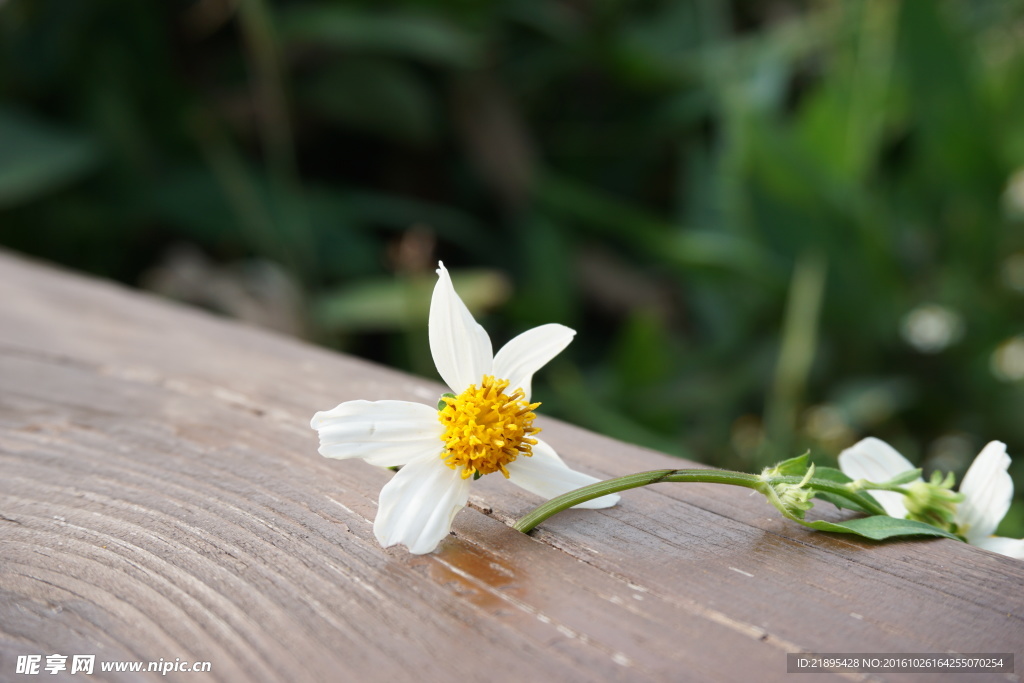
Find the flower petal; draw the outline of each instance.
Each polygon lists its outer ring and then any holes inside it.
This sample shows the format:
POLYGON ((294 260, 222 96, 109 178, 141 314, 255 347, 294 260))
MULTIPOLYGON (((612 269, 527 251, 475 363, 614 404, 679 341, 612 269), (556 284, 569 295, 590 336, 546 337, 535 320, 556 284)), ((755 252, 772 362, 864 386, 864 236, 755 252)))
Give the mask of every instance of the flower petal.
POLYGON ((970 541, 972 545, 1017 559, 1024 559, 1024 539, 1016 539, 993 536, 989 536, 970 541))
POLYGON ((521 388, 529 400, 533 374, 546 364, 565 348, 574 339, 575 331, 562 325, 553 323, 539 326, 517 336, 504 345, 494 357, 493 370, 495 377, 509 380, 511 389, 521 388))
POLYGON ((310 426, 318 431, 320 440, 319 453, 326 457, 342 459, 361 458, 374 465, 385 467, 404 465, 419 456, 433 453, 439 456, 442 445, 440 437, 444 429, 438 419, 436 409, 426 405, 402 401, 372 401, 359 400, 342 403, 332 410, 315 413, 310 426))
POLYGON ((958 491, 965 496, 957 509, 956 522, 960 524, 967 539, 972 544, 991 535, 1009 509, 1013 493, 1013 482, 1007 471, 1011 461, 1007 453, 1005 444, 998 441, 991 441, 977 456, 965 475, 958 491))
MULTIPOLYGON (((526 490, 548 499, 587 485, 596 483, 602 480, 571 469, 565 464, 551 447, 541 440, 532 449, 533 455, 529 457, 521 457, 506 466, 512 482, 526 490)), ((573 506, 577 508, 597 509, 611 507, 619 501, 620 495, 610 494, 573 506)))
MULTIPOLYGON (((881 440, 873 437, 867 437, 841 452, 839 456, 840 469, 848 476, 855 480, 862 479, 877 483, 885 482, 899 474, 915 468, 909 461, 888 444, 881 440)), ((906 517, 907 511, 903 501, 904 496, 900 493, 885 491, 869 491, 890 516, 901 519, 906 517)))
POLYGON ((438 457, 415 460, 401 469, 381 490, 378 511, 374 524, 374 533, 379 543, 384 547, 403 543, 413 555, 432 552, 448 534, 455 516, 466 504, 471 480, 462 478, 461 473, 448 467, 438 457))
POLYGON ((428 328, 429 340, 432 356, 439 375, 456 394, 461 393, 472 384, 479 385, 483 376, 490 374, 493 362, 491 341, 485 330, 479 325, 455 291, 450 276, 443 264, 439 262, 438 277, 431 300, 428 328))

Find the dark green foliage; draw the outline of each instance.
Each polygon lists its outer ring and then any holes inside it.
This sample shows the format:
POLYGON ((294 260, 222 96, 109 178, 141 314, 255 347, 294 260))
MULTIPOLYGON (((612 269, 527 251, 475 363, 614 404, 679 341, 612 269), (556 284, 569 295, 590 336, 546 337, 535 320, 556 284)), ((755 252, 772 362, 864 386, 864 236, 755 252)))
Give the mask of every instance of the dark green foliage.
MULTIPOLYGON (((498 344, 528 326, 559 320, 581 332, 570 350, 537 379, 543 409, 593 429, 723 466, 754 469, 809 447, 818 462, 867 433, 887 439, 924 468, 963 471, 987 439, 1007 441, 1019 482, 1024 454, 1024 337, 1024 271, 1024 174, 1012 192, 1010 178, 1024 166, 1024 6, 1005 0, 770 2, 675 0, 588 3, 539 0, 496 2, 265 0, 124 3, 113 0, 8 0, 0 8, 0 243, 137 285, 175 243, 191 243, 220 265, 258 257, 285 267, 302 292, 306 334, 319 341, 433 376, 418 308, 437 257, 481 285, 476 302, 498 344)), ((1002 533, 1024 535, 1018 507, 1002 533)))

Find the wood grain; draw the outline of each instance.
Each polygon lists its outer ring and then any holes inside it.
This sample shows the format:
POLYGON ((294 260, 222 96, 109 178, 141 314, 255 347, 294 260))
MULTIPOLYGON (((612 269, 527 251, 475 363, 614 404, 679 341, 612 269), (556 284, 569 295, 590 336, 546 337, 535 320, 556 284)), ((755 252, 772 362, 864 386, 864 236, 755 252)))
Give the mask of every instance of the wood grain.
MULTIPOLYGON (((93 680, 289 681, 446 681, 460 679, 511 681, 741 681, 786 679, 786 652, 1021 652, 1024 644, 1024 563, 946 540, 880 544, 813 532, 784 520, 760 498, 722 486, 665 484, 625 493, 616 509, 562 513, 526 537, 506 525, 540 501, 497 477, 484 477, 440 550, 424 557, 378 547, 371 533, 377 494, 391 474, 356 461, 330 461, 318 456, 309 416, 345 400, 390 398, 434 403, 442 386, 112 286, 0 253, 0 680, 12 680, 17 654, 96 654, 98 661, 210 661, 210 674, 94 674, 93 680)), ((541 417, 546 439, 575 467, 601 477, 690 464, 541 417)), ((873 675, 869 680, 921 680, 920 675, 873 675)), ((974 674, 969 680, 1017 680, 1015 676, 974 674)), ((798 680, 842 679, 811 674, 798 680)))

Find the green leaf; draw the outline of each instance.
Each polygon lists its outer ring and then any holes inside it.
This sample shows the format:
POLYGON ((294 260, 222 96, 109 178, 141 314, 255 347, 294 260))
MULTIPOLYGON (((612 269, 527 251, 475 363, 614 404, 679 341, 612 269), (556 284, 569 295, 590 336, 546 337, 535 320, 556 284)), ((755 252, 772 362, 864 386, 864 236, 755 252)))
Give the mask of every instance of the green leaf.
POLYGON ((861 182, 872 171, 886 142, 887 129, 894 124, 896 100, 892 83, 892 65, 899 3, 846 3, 837 8, 838 32, 830 46, 832 67, 829 76, 822 80, 821 86, 809 92, 796 118, 795 132, 807 152, 822 161, 821 170, 842 182, 861 182))
MULTIPOLYGON (((348 287, 330 292, 318 298, 314 304, 314 318, 326 329, 347 332, 404 330, 426 325, 431 295, 436 278, 432 274, 427 277, 408 280, 388 278, 362 280, 348 287)), ((509 282, 500 272, 489 270, 463 270, 452 272, 451 276, 456 289, 469 309, 476 314, 494 307, 507 299, 509 292, 509 282)))
POLYGON ((305 84, 297 89, 301 100, 321 114, 344 125, 412 144, 423 144, 431 141, 435 132, 436 117, 431 92, 412 68, 397 60, 350 58, 319 71, 305 84))
POLYGON ((802 455, 782 461, 775 465, 773 469, 781 476, 802 476, 807 472, 809 457, 809 452, 802 455))
MULTIPOLYGON (((885 483, 896 486, 900 486, 914 482, 922 477, 922 469, 918 468, 906 471, 893 477, 886 482, 885 483)), ((951 486, 953 482, 951 480, 950 485, 951 486)))
POLYGON ((775 282, 780 273, 770 253, 759 245, 723 232, 674 225, 629 204, 612 199, 595 189, 556 174, 546 174, 537 182, 538 202, 545 210, 577 221, 590 232, 616 240, 625 240, 625 246, 645 257, 653 257, 657 263, 666 263, 691 275, 699 271, 723 271, 743 275, 761 282, 775 282))
POLYGON ((815 470, 815 478, 823 479, 842 484, 849 483, 853 480, 840 470, 836 468, 818 466, 815 470))
POLYGON ((343 192, 336 192, 336 196, 343 201, 354 219, 360 222, 379 225, 403 232, 413 224, 426 224, 436 231, 440 237, 477 250, 487 250, 492 244, 483 236, 487 234, 486 226, 468 212, 443 205, 413 199, 397 194, 357 190, 347 190, 343 192))
MULTIPOLYGON (((827 492, 820 491, 816 491, 814 497, 830 503, 836 507, 842 509, 847 509, 859 512, 870 514, 870 509, 862 506, 853 500, 827 492)), ((863 491, 855 495, 869 495, 863 491)))
POLYGON ((23 113, 0 108, 0 208, 6 208, 29 201, 76 180, 90 171, 97 165, 100 157, 98 145, 90 137, 74 132, 53 127, 23 113))
POLYGON ((613 363, 618 391, 642 388, 662 380, 672 367, 676 355, 673 351, 672 342, 664 320, 655 310, 639 307, 630 314, 613 344, 613 363))
POLYGON ((822 520, 801 523, 816 530, 840 533, 850 533, 874 540, 882 540, 899 537, 910 536, 932 536, 949 538, 955 540, 961 540, 954 535, 931 525, 915 521, 895 518, 883 515, 866 517, 854 519, 842 522, 829 522, 822 520))
POLYGON ((440 17, 421 13, 395 13, 373 12, 340 6, 308 4, 304 6, 296 6, 281 14, 282 36, 286 42, 318 43, 348 50, 385 55, 400 55, 442 65, 461 67, 474 65, 480 58, 480 47, 472 35, 440 17))
MULTIPOLYGON (((869 514, 873 512, 867 507, 863 506, 848 498, 827 492, 817 491, 815 497, 830 503, 841 509, 848 509, 869 514)), ((827 467, 817 467, 815 471, 815 478, 827 480, 840 484, 845 484, 851 482, 851 478, 838 469, 827 467)), ((866 491, 860 491, 853 495, 858 498, 866 498, 872 503, 878 505, 877 501, 866 491)))

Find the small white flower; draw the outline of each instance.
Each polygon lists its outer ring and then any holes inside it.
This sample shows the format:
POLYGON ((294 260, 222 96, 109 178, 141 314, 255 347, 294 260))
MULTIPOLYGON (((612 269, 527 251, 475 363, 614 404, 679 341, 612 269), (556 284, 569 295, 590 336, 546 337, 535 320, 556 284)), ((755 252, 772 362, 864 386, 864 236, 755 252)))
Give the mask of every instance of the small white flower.
POLYGON ((922 353, 932 354, 940 352, 958 340, 963 334, 964 325, 962 317, 955 310, 936 304, 927 304, 916 307, 903 318, 901 329, 902 336, 912 346, 922 353))
MULTIPOLYGON (((1024 559, 1024 539, 1012 539, 992 535, 1009 508, 1013 493, 1013 482, 1007 471, 1011 461, 1003 442, 991 441, 977 456, 965 475, 958 491, 964 499, 957 505, 955 516, 957 530, 970 544, 1019 559, 1024 559)), ((862 479, 877 483, 887 481, 899 474, 915 468, 910 462, 888 444, 876 438, 869 437, 844 450, 839 457, 840 469, 853 480, 862 479)), ((891 517, 906 518, 908 513, 901 493, 871 490, 872 495, 891 517)))
MULTIPOLYGON (((498 471, 522 488, 548 499, 600 480, 570 469, 550 446, 533 436, 540 430, 532 426, 536 404, 529 403, 532 376, 570 343, 576 332, 559 324, 545 324, 518 335, 492 356, 491 340, 454 290, 448 271, 439 263, 438 278, 432 297, 429 316, 429 343, 437 371, 456 396, 442 399, 446 404, 440 412, 437 407, 402 401, 350 401, 314 415, 310 425, 319 432, 321 456, 340 459, 359 458, 379 467, 402 467, 381 492, 373 532, 383 547, 402 543, 414 554, 429 553, 449 534, 454 517, 466 504, 472 478, 498 471)), ((612 494, 577 505, 582 508, 606 508, 618 502, 619 496, 612 494)))

